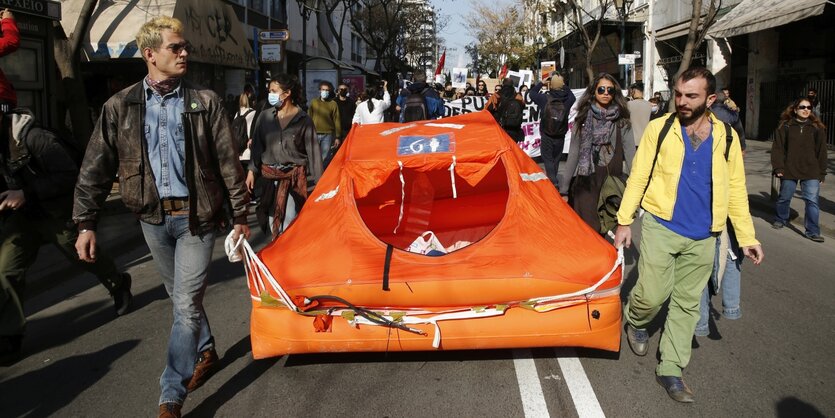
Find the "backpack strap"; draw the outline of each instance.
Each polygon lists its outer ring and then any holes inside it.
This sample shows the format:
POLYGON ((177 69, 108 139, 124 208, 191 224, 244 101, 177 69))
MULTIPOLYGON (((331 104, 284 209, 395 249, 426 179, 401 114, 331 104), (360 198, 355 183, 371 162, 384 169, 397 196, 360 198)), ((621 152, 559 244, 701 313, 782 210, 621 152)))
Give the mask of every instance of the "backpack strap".
POLYGON ((729 153, 733 139, 731 128, 731 127, 727 122, 723 122, 726 132, 726 145, 724 155, 727 163, 729 159, 729 153))
POLYGON ((671 113, 665 121, 664 125, 661 130, 658 137, 656 151, 653 160, 650 172, 642 196, 645 194, 652 178, 660 149, 664 140, 676 118, 677 113, 673 112, 675 113, 671 113))

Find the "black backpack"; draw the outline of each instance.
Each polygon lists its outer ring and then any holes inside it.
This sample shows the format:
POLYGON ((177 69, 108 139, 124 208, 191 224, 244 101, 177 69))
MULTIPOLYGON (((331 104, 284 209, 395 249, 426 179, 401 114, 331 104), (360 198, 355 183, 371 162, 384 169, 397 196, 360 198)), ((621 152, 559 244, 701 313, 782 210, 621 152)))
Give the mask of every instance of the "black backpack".
POLYGON ((424 120, 428 119, 428 110, 424 96, 424 94, 428 89, 428 87, 419 92, 412 92, 406 99, 402 110, 404 122, 410 122, 424 120))
POLYGON ((553 97, 551 94, 547 94, 548 101, 541 114, 540 129, 541 133, 553 138, 558 138, 564 136, 567 132, 567 122, 565 105, 561 99, 553 97))
POLYGON ((242 154, 246 149, 250 136, 247 127, 247 122, 246 118, 250 113, 254 112, 254 109, 250 109, 243 114, 236 116, 232 122, 231 127, 233 135, 233 140, 237 141, 238 149, 238 155, 242 154))

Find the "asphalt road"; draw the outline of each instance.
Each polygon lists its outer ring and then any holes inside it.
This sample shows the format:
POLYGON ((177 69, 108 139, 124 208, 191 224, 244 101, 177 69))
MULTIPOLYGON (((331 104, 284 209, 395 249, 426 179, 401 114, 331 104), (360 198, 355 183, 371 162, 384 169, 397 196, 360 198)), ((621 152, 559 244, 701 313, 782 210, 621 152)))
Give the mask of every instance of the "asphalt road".
MULTIPOLYGON (((755 217, 755 224, 767 258, 761 267, 745 262, 743 269, 743 318, 736 321, 715 318, 710 337, 700 338, 684 377, 697 396, 695 405, 675 404, 653 380, 659 331, 652 332, 649 356, 642 358, 632 355, 624 341, 620 355, 598 351, 541 349, 449 352, 297 355, 254 361, 249 351, 249 299, 240 264, 228 263, 218 240, 205 302, 224 368, 187 400, 184 412, 191 417, 287 416, 410 417, 479 416, 498 417, 549 416, 709 416, 796 417, 835 416, 835 375, 829 343, 835 339, 834 281, 835 237, 828 236, 826 244, 815 244, 791 229, 773 230, 764 218, 755 217), (582 379, 587 377, 589 386, 583 389, 582 379)), ((30 320, 25 343, 26 357, 10 367, 0 368, 0 416, 124 417, 155 416, 166 342, 171 322, 171 306, 158 279, 154 265, 129 214, 112 218, 109 232, 133 238, 113 247, 118 262, 134 276, 135 311, 115 320, 107 293, 90 275, 75 275, 36 295, 26 304, 30 320)), ((626 289, 635 281, 634 248, 627 253, 626 289)), ((61 268, 61 261, 40 259, 38 268, 61 268)), ((257 248, 263 237, 253 240, 257 248)))

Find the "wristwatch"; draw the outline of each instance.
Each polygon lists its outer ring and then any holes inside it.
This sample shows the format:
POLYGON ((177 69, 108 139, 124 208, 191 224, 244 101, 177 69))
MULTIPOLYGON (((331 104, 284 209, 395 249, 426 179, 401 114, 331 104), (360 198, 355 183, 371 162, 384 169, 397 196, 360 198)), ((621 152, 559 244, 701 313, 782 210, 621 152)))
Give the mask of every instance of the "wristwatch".
POLYGON ((78 231, 79 235, 89 232, 91 232, 94 230, 86 229, 82 229, 78 231))

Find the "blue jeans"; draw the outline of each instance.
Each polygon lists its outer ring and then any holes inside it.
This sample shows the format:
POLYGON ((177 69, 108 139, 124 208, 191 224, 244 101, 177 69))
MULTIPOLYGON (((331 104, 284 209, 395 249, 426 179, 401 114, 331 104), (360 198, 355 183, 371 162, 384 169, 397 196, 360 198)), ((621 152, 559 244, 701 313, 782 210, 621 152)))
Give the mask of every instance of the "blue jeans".
POLYGON ((319 141, 321 155, 323 160, 323 169, 327 167, 327 164, 331 161, 327 158, 330 152, 330 149, 333 143, 334 135, 332 134, 321 134, 317 133, 318 143, 319 141))
POLYGON ((140 222, 144 236, 153 258, 156 262, 166 290, 173 303, 173 323, 168 342, 166 367, 160 379, 161 392, 160 404, 172 402, 182 405, 187 395, 186 385, 191 378, 199 352, 213 348, 214 342, 203 306, 203 299, 207 284, 208 267, 211 261, 216 232, 212 231, 200 236, 195 236, 190 233, 188 226, 188 216, 170 216, 166 215, 163 224, 157 225, 140 222))
POLYGON ((741 296, 741 264, 743 259, 743 255, 741 250, 734 239, 730 239, 729 249, 735 252, 736 259, 734 260, 730 253, 720 254, 720 240, 717 238, 714 266, 711 278, 703 291, 700 306, 700 318, 695 330, 695 335, 700 336, 707 336, 709 333, 709 308, 710 298, 709 291, 710 283, 714 283, 718 273, 720 257, 724 255, 727 259, 721 287, 723 312, 722 315, 728 319, 737 319, 741 318, 740 298, 741 296))
POLYGON ((776 220, 788 225, 790 209, 790 203, 797 187, 798 180, 801 184, 802 198, 805 202, 805 233, 809 236, 820 236, 819 217, 819 206, 818 202, 820 187, 820 181, 816 179, 804 179, 800 180, 788 179, 781 179, 781 184, 779 197, 776 206, 776 220))

